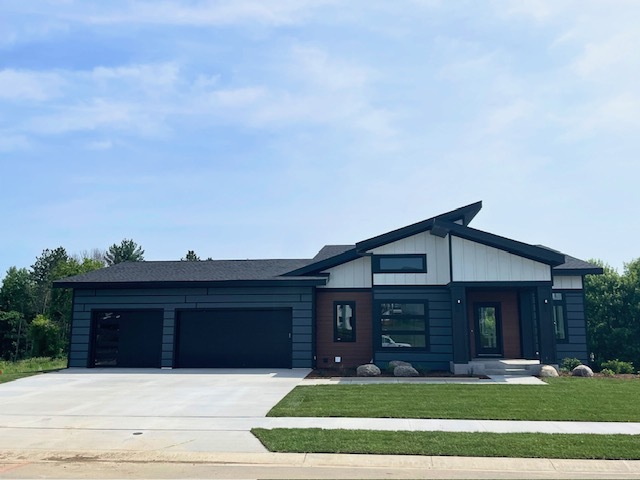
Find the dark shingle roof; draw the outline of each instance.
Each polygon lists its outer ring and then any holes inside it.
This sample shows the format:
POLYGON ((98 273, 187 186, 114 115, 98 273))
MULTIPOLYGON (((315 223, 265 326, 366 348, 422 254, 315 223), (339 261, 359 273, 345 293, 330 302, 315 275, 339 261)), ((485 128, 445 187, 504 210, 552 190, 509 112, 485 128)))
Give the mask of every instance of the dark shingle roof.
POLYGON ((321 261, 341 254, 356 247, 353 245, 325 245, 312 260, 313 263, 321 261))
POLYGON ((596 265, 565 254, 565 261, 563 264, 556 266, 553 270, 555 274, 563 275, 576 274, 582 275, 591 274, 603 274, 603 269, 597 265, 596 265))
MULTIPOLYGON (((293 280, 289 277, 280 277, 280 275, 308 264, 312 260, 306 259, 267 259, 265 260, 220 260, 191 262, 187 261, 157 261, 127 262, 68 278, 55 282, 57 287, 69 287, 92 284, 137 284, 153 282, 176 283, 195 282, 264 281, 293 280)), ((317 277, 306 277, 310 279, 317 277)))

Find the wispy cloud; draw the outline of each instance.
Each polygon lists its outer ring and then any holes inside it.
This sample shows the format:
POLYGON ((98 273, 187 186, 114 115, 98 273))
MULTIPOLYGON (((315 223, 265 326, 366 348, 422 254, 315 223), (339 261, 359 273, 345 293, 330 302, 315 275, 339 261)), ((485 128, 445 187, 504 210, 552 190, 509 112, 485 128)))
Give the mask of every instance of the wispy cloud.
POLYGON ((60 96, 62 89, 65 84, 63 77, 56 72, 44 72, 9 69, 0 70, 0 100, 9 101, 20 101, 24 100, 39 101, 45 101, 60 96))

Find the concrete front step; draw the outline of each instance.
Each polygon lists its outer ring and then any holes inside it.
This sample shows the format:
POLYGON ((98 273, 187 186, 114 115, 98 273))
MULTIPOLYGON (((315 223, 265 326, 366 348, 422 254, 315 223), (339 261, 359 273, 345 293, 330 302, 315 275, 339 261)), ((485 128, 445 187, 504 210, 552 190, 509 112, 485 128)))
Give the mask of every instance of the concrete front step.
POLYGON ((490 375, 521 375, 525 376, 538 375, 541 367, 540 362, 536 360, 514 359, 481 358, 472 360, 465 364, 452 364, 452 372, 459 374, 490 375))

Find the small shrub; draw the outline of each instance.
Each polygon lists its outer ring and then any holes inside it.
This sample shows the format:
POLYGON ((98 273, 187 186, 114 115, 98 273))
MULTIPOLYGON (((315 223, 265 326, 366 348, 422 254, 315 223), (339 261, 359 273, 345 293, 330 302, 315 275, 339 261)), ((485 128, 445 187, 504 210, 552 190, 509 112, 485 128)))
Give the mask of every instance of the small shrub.
POLYGON ((605 368, 601 370, 601 372, 604 376, 611 377, 615 375, 615 373, 613 370, 606 368, 605 368))
POLYGON ((601 367, 605 370, 612 370, 616 374, 634 374, 635 371, 632 363, 618 360, 617 359, 602 362, 601 367))
POLYGON ((571 358, 567 357, 562 360, 561 368, 563 371, 567 371, 570 372, 576 367, 582 364, 582 363, 579 359, 575 358, 571 358))

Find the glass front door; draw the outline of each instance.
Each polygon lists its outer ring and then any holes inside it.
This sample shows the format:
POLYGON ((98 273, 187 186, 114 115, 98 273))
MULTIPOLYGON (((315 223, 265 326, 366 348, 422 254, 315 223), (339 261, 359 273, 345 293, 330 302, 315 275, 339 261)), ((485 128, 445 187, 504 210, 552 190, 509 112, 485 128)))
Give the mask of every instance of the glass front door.
POLYGON ((503 356, 501 335, 502 329, 501 324, 500 303, 478 303, 474 305, 475 315, 475 328, 476 354, 479 356, 503 356))

